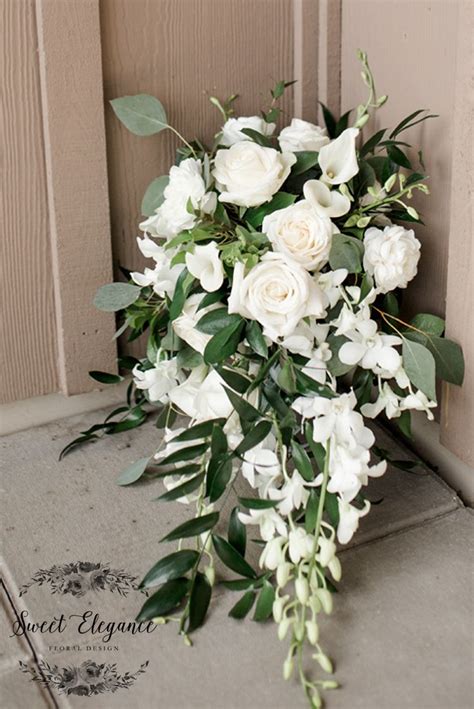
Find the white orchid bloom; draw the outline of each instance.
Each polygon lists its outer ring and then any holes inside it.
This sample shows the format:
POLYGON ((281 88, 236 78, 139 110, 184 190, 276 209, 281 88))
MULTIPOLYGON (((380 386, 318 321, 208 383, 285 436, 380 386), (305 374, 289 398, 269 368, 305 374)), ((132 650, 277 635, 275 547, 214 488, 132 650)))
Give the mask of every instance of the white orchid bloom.
POLYGON ((157 263, 164 264, 170 260, 170 252, 168 252, 160 245, 155 241, 149 238, 147 234, 145 233, 143 238, 137 237, 137 241, 138 247, 143 256, 147 258, 152 258, 157 263))
POLYGON ((323 342, 318 348, 313 351, 308 362, 303 366, 302 372, 319 383, 323 384, 326 382, 327 374, 327 363, 331 358, 332 355, 329 346, 328 342, 323 342))
POLYGON ((192 419, 196 418, 198 412, 196 406, 196 400, 198 396, 201 385, 207 374, 207 366, 203 365, 193 369, 184 383, 174 389, 170 393, 170 399, 174 405, 178 407, 185 414, 192 419))
POLYGON ((335 218, 339 217, 347 213, 350 209, 350 201, 348 197, 342 194, 337 190, 330 190, 326 184, 320 180, 308 180, 303 187, 304 197, 317 213, 322 217, 335 218))
POLYGON ((328 271, 327 273, 319 274, 318 273, 317 282, 327 300, 328 306, 331 308, 335 306, 342 296, 340 287, 342 283, 348 275, 348 271, 342 268, 334 271, 328 271))
POLYGON ((273 571, 282 565, 285 561, 285 555, 283 548, 287 541, 286 536, 281 536, 268 540, 260 557, 259 564, 260 568, 266 568, 273 571))
POLYGON ((400 416, 402 410, 400 407, 400 399, 397 394, 395 394, 388 383, 385 381, 379 392, 376 402, 363 404, 361 408, 361 413, 368 418, 374 419, 384 410, 387 418, 392 419, 400 416))
POLYGON ((306 483, 297 470, 294 470, 291 476, 285 482, 281 488, 277 489, 274 488, 269 490, 269 498, 275 500, 280 500, 277 507, 279 512, 284 516, 288 516, 292 511, 300 509, 306 502, 310 493, 306 490, 305 485, 311 485, 311 483, 306 483))
POLYGON ((388 373, 393 376, 400 368, 402 363, 401 355, 394 347, 403 343, 399 336, 386 335, 379 332, 377 324, 374 320, 358 318, 353 330, 345 334, 351 341, 343 344, 338 353, 340 361, 351 366, 358 364, 365 369, 370 369, 377 373, 388 373))
POLYGON ((185 258, 186 267, 191 274, 200 281, 202 287, 209 292, 214 292, 220 288, 224 279, 224 271, 222 263, 219 257, 219 249, 215 241, 205 245, 196 245, 193 252, 187 252, 185 258))
POLYGON ((175 333, 179 337, 199 353, 203 354, 205 348, 212 336, 201 332, 196 327, 197 322, 206 314, 217 308, 222 307, 222 303, 216 303, 198 310, 203 295, 199 293, 190 296, 185 302, 180 315, 173 321, 172 326, 175 333))
POLYGON ((244 455, 244 461, 242 464, 242 475, 254 489, 259 489, 261 497, 267 497, 268 488, 272 482, 280 477, 281 473, 280 463, 276 454, 274 451, 263 447, 257 447, 247 451, 244 455))
POLYGON ((308 558, 312 553, 314 542, 314 537, 306 532, 301 526, 289 532, 289 555, 292 562, 296 564, 302 559, 308 558))
POLYGON ((434 401, 430 401, 426 395, 422 391, 418 390, 416 393, 412 393, 405 397, 401 403, 401 410, 417 410, 425 412, 429 420, 433 420, 434 417, 430 409, 436 407, 437 403, 434 401))
POLYGON ((285 522, 274 508, 259 510, 249 510, 249 514, 241 513, 237 513, 241 522, 246 525, 258 524, 260 527, 260 534, 263 540, 267 542, 274 538, 276 532, 282 537, 287 537, 287 526, 285 522))
POLYGON ((348 128, 337 138, 327 145, 323 146, 320 151, 318 161, 322 171, 322 180, 329 184, 339 184, 346 183, 359 172, 356 153, 356 139, 360 131, 355 128, 348 128))
POLYGON ((339 521, 337 531, 337 537, 340 544, 347 544, 350 540, 355 532, 358 528, 360 518, 368 514, 370 507, 370 501, 365 501, 363 509, 360 510, 342 500, 338 500, 339 514, 339 521))
POLYGON ((180 264, 170 267, 168 263, 163 264, 157 263, 154 269, 146 267, 143 273, 137 272, 133 272, 130 274, 133 281, 138 285, 142 287, 148 286, 152 286, 154 292, 162 298, 166 295, 170 298, 173 297, 177 281, 183 269, 183 265, 180 264))

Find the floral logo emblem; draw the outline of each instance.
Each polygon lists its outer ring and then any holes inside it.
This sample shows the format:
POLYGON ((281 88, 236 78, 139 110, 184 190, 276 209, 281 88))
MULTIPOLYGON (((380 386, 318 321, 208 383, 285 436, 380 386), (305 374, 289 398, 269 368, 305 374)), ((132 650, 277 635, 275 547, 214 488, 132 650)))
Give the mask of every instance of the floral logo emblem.
POLYGON ((49 584, 52 594, 71 595, 78 597, 84 596, 90 591, 105 591, 116 592, 122 596, 126 596, 130 590, 137 590, 137 578, 122 570, 112 568, 109 564, 78 561, 61 565, 55 565, 48 569, 40 569, 32 577, 29 582, 23 585, 20 590, 20 596, 24 595, 32 585, 49 584))
POLYGON ((20 670, 25 673, 31 675, 31 680, 54 689, 60 694, 87 696, 92 696, 107 692, 115 692, 120 689, 129 689, 141 674, 145 672, 149 662, 144 662, 135 673, 126 672, 122 675, 118 673, 116 664, 97 663, 91 660, 86 660, 78 666, 69 666, 60 668, 56 665, 51 665, 44 660, 40 660, 37 667, 30 666, 23 661, 19 661, 20 670))

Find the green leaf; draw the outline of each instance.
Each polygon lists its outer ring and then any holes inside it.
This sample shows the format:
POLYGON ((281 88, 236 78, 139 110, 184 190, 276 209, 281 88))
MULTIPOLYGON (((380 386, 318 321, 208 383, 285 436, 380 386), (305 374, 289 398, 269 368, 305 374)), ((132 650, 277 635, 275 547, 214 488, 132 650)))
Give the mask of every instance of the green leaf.
POLYGON ((152 478, 160 478, 167 477, 170 475, 191 476, 198 472, 202 466, 198 464, 187 464, 189 465, 180 466, 179 468, 175 468, 171 471, 164 471, 156 472, 154 469, 152 472, 152 478))
POLYGON ((86 433, 76 438, 65 446, 61 451, 59 455, 59 459, 60 461, 69 453, 77 447, 89 442, 92 442, 98 439, 98 435, 91 433, 86 433))
POLYGON ((143 475, 150 460, 149 456, 148 458, 142 458, 135 462, 121 473, 116 481, 118 485, 124 486, 131 484, 135 482, 143 475))
POLYGON ((329 264, 333 270, 343 268, 347 269, 350 273, 360 273, 362 270, 362 259, 364 248, 361 241, 354 237, 342 234, 333 234, 332 243, 329 258, 329 264))
POLYGON ((328 514, 331 523, 335 528, 338 525, 340 516, 339 513, 338 499, 336 493, 330 493, 326 491, 326 494, 324 502, 324 508, 328 514))
POLYGON ((322 109, 324 121, 327 129, 328 134, 330 138, 336 138, 336 119, 328 108, 321 102, 319 102, 322 109))
POLYGON ((216 524, 219 518, 219 512, 214 512, 206 515, 194 518, 178 526, 161 539, 161 541, 169 541, 196 536, 212 529, 216 524))
POLYGON ((278 192, 273 197, 271 201, 257 207, 249 209, 246 213, 245 218, 254 228, 259 228, 262 224, 265 216, 273 212, 287 207, 294 203, 296 199, 296 195, 283 192, 278 192))
POLYGON ((252 567, 247 563, 243 557, 228 541, 221 537, 213 534, 212 537, 214 547, 217 554, 223 563, 230 569, 243 576, 251 578, 256 578, 256 574, 252 567))
POLYGON ((374 376, 371 370, 366 370, 360 367, 358 367, 355 373, 352 382, 352 386, 360 408, 365 403, 370 402, 374 378, 374 376))
POLYGON ((192 460, 202 455, 209 448, 208 443, 202 443, 192 446, 183 448, 172 453, 162 459, 157 461, 157 465, 162 466, 166 466, 183 461, 192 460))
POLYGON ((445 327, 445 321, 440 317, 430 314, 421 313, 416 315, 411 321, 411 325, 430 335, 439 336, 443 334, 445 327))
POLYGON ((222 426, 226 423, 226 418, 215 418, 193 425, 178 435, 172 438, 173 442, 189 441, 192 440, 209 437, 213 432, 214 426, 222 426))
POLYGON ((164 191, 169 182, 169 176, 165 175, 154 179, 147 188, 141 204, 141 211, 142 215, 149 217, 155 214, 156 210, 161 206, 164 201, 164 191))
POLYGON ((244 619, 251 609, 254 603, 256 597, 256 593, 252 590, 248 590, 231 609, 228 614, 231 617, 235 619, 244 619))
POLYGON ((203 359, 201 354, 190 347, 187 346, 178 351, 177 358, 177 364, 179 368, 189 369, 193 369, 203 364, 203 359))
POLYGON ((246 337, 249 344, 256 354, 265 358, 268 358, 268 349, 260 325, 255 321, 248 321, 246 327, 246 337))
POLYGON ((396 164, 407 169, 411 169, 411 164, 407 156, 395 145, 389 145, 387 148, 387 153, 390 159, 396 164))
MULTIPOLYGON (((180 484, 164 493, 156 499, 160 501, 173 501, 185 496, 195 491, 202 483, 204 479, 204 473, 200 473, 194 477, 180 484)), ((171 475, 175 474, 174 470, 171 475)))
POLYGON ((240 131, 254 142, 263 147, 268 147, 272 148, 273 144, 272 140, 268 137, 257 131, 249 128, 244 128, 240 131))
POLYGON ((123 381, 123 377, 119 375, 104 372, 95 370, 93 370, 88 373, 91 378, 101 383, 106 384, 114 384, 123 381))
POLYGON ((151 620, 156 617, 161 617, 166 615, 176 608, 181 602, 189 589, 189 580, 185 578, 177 578, 167 582, 144 603, 136 619, 137 622, 143 622, 151 620))
POLYGON ((227 384, 234 390, 242 394, 246 393, 251 383, 250 379, 236 371, 220 366, 216 366, 215 368, 218 373, 225 382, 227 384))
POLYGON ((268 619, 272 613, 273 604, 275 597, 275 591, 272 585, 267 580, 258 594, 257 602, 253 619, 258 622, 262 622, 268 619))
MULTIPOLYGON (((226 454, 228 450, 228 446, 226 434, 225 434, 221 425, 222 424, 218 424, 213 427, 212 433, 211 444, 211 455, 214 460, 226 454)), ((218 419, 214 421, 219 421, 218 419)))
POLYGON ((278 504, 278 500, 271 500, 256 498, 250 498, 238 497, 239 504, 244 507, 248 509, 260 510, 274 508, 278 504))
POLYGON ((186 268, 183 268, 177 280, 172 302, 169 308, 169 318, 170 322, 176 319, 181 313, 189 290, 195 278, 188 272, 186 268))
POLYGON ((237 447, 234 452, 236 455, 241 456, 246 452, 254 448, 266 438, 270 432, 272 427, 272 422, 268 421, 261 421, 247 433, 237 447))
POLYGON ((362 159, 366 154, 373 153, 374 149, 383 138, 385 133, 387 129, 381 129, 372 136, 365 142, 360 151, 360 156, 362 159))
POLYGON ((296 440, 292 440, 291 447, 293 460, 296 468, 305 481, 311 482, 314 478, 314 471, 309 457, 304 449, 296 440))
POLYGON ((306 172, 313 167, 318 164, 318 152, 314 151, 299 151, 294 153, 296 159, 296 163, 292 166, 291 171, 291 175, 296 176, 302 174, 306 172))
POLYGON ((341 116, 337 122, 335 132, 335 137, 338 137, 343 131, 347 129, 350 116, 351 112, 352 114, 352 109, 351 109, 345 113, 341 116))
POLYGON ((400 416, 394 419, 396 424, 404 436, 405 435, 408 439, 412 439, 411 424, 411 412, 407 410, 402 412, 400 416))
POLYGON ((210 335, 215 335, 227 327, 240 323, 242 320, 241 316, 237 314, 229 314, 226 307, 215 309, 203 315, 196 325, 197 330, 210 335))
POLYGON ((248 430, 250 425, 262 417, 261 413, 256 408, 236 393, 224 386, 227 395, 232 405, 239 416, 244 426, 244 430, 248 430))
POLYGON ((294 394, 296 391, 296 379, 294 367, 291 359, 286 359, 278 375, 277 380, 278 384, 286 393, 290 394, 294 394))
POLYGON ((428 349, 434 358, 435 364, 436 376, 440 379, 459 386, 463 383, 465 364, 462 349, 458 344, 449 339, 432 335, 424 336, 420 333, 412 331, 404 332, 404 336, 411 341, 419 343, 428 349))
POLYGON ((132 96, 126 96, 115 99, 110 102, 116 115, 129 131, 140 136, 149 136, 158 133, 164 129, 169 127, 165 111, 160 101, 155 97, 145 94, 139 94, 132 96))
POLYGON ((310 491, 309 497, 306 505, 305 516, 305 529, 308 534, 312 534, 315 529, 317 519, 317 515, 319 503, 319 494, 313 487, 310 491))
POLYGON ((232 547, 243 557, 245 556, 246 546, 246 527, 240 520, 238 516, 239 511, 239 507, 234 507, 229 518, 228 535, 228 540, 232 547))
POLYGON ((101 287, 97 292, 93 301, 96 308, 108 312, 115 312, 126 308, 137 300, 141 292, 141 287, 126 283, 116 283, 108 284, 101 287))
POLYGON ((207 364, 217 363, 222 361, 235 353, 240 342, 242 333, 245 323, 243 319, 240 318, 230 325, 229 325, 213 336, 206 346, 204 352, 204 359, 207 364))
POLYGON ((171 553, 163 558, 151 568, 140 583, 138 588, 147 588, 159 585, 185 575, 196 563, 199 557, 199 553, 194 550, 187 550, 187 549, 171 553))
POLYGON ((189 618, 187 628, 188 633, 193 632, 203 624, 210 602, 212 593, 212 589, 205 575, 199 572, 197 572, 192 588, 190 597, 189 614, 189 618))
POLYGON ((225 490, 230 480, 232 473, 232 460, 230 456, 223 459, 211 459, 207 472, 207 484, 206 493, 209 497, 210 503, 217 501, 221 496, 225 490))
POLYGON ((436 401, 435 370, 435 361, 433 356, 429 350, 423 345, 408 339, 404 336, 402 350, 403 365, 407 375, 413 385, 425 393, 430 400, 436 401))

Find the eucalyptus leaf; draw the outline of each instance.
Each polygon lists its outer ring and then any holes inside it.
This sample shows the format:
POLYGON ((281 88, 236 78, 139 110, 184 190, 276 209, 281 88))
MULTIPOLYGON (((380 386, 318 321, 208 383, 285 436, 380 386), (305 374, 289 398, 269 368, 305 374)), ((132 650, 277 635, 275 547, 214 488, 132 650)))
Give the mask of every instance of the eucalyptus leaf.
POLYGON ((164 192, 169 182, 169 176, 165 175, 154 179, 148 186, 141 203, 141 211, 142 215, 149 217, 155 214, 156 210, 161 206, 165 199, 164 192))
POLYGON ((122 310, 126 308, 137 300, 141 292, 141 288, 135 285, 116 282, 118 283, 107 284, 101 287, 97 292, 94 299, 94 304, 97 309, 109 312, 114 312, 122 310))
POLYGON ((145 458, 142 458, 135 462, 121 473, 116 481, 118 485, 123 486, 131 484, 135 482, 142 476, 145 471, 150 459, 149 457, 145 458))
POLYGON ((407 375, 413 385, 422 391, 431 400, 436 401, 436 396, 435 375, 436 369, 434 357, 430 351, 423 345, 419 343, 408 339, 404 336, 402 350, 403 365, 407 375))
POLYGON ((160 101, 156 98, 150 95, 144 94, 131 95, 115 99, 110 102, 115 113, 121 122, 133 133, 140 136, 148 136, 153 135, 169 127, 165 111, 160 101))
POLYGON ((418 314, 412 319, 410 324, 420 330, 430 335, 439 336, 443 334, 445 327, 445 321, 441 318, 431 314, 421 313, 418 314))
POLYGON ((333 234, 332 243, 329 258, 329 264, 333 270, 343 268, 347 269, 350 273, 360 273, 362 270, 362 259, 364 248, 361 241, 354 237, 342 234, 333 234))

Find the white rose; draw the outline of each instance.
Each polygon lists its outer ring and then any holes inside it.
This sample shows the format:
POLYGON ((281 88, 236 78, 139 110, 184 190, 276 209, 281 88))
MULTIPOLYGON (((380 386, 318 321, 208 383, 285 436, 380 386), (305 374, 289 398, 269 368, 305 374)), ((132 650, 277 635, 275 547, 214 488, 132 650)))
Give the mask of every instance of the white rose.
POLYGON ((264 219, 262 229, 272 244, 274 251, 280 252, 287 255, 309 271, 319 269, 327 262, 332 242, 333 225, 329 218, 319 215, 305 199, 295 204, 267 215, 264 219))
POLYGON ((171 167, 169 175, 169 182, 164 191, 164 202, 156 211, 156 213, 140 224, 140 228, 154 236, 171 238, 183 230, 193 228, 197 221, 197 217, 186 210, 190 199, 195 210, 200 210, 205 213, 213 213, 217 202, 215 193, 207 192, 202 175, 202 165, 200 160, 189 158, 182 161, 179 165, 171 167))
POLYGON ((318 151, 329 142, 325 129, 306 121, 297 118, 293 118, 290 125, 286 127, 282 130, 278 139, 282 152, 312 151, 318 151))
POLYGON ((359 169, 357 161, 355 142, 360 130, 353 128, 348 128, 340 134, 340 136, 328 144, 322 147, 319 153, 318 161, 322 171, 322 180, 329 184, 337 184, 346 183, 358 173, 359 169))
POLYGON ((255 320, 263 326, 265 335, 275 342, 278 337, 286 337, 292 333, 301 319, 309 315, 322 316, 324 312, 322 292, 310 275, 303 267, 279 253, 270 252, 264 255, 261 261, 244 277, 244 266, 240 261, 235 266, 231 293, 228 302, 228 313, 238 313, 247 318, 255 320))
POLYGON ((185 302, 181 314, 173 321, 172 326, 175 333, 179 337, 199 353, 203 354, 205 348, 212 336, 201 332, 196 327, 197 322, 207 313, 218 307, 223 307, 218 303, 197 310, 203 296, 201 293, 190 296, 185 302))
POLYGON ((366 230, 364 238, 364 244, 365 250, 363 264, 366 271, 374 277, 376 285, 383 293, 399 288, 405 288, 417 273, 417 266, 420 256, 420 243, 416 238, 413 230, 408 230, 401 226, 393 225, 386 227, 382 230, 372 227, 366 230))
POLYGON ((266 148, 249 141, 243 141, 233 145, 228 149, 219 150, 216 155, 213 173, 218 188, 221 193, 218 200, 246 207, 258 206, 271 200, 272 196, 277 192, 290 173, 291 166, 296 162, 296 157, 290 153, 281 153, 271 148, 266 148))
POLYGON ((219 257, 219 249, 215 241, 205 245, 196 245, 193 252, 186 252, 185 262, 189 272, 195 277, 199 279, 202 286, 207 292, 214 292, 220 288, 224 279, 224 270, 219 257))
POLYGON ((222 136, 219 143, 225 146, 229 146, 242 141, 251 141, 250 137, 241 132, 244 129, 251 129, 260 133, 265 136, 271 136, 275 129, 276 123, 267 123, 262 117, 256 116, 247 117, 229 118, 224 125, 222 129, 222 136))
POLYGON ((337 190, 331 190, 320 180, 308 180, 303 187, 304 196, 318 214, 331 218, 335 218, 346 214, 350 208, 350 201, 348 197, 342 194, 337 190))

